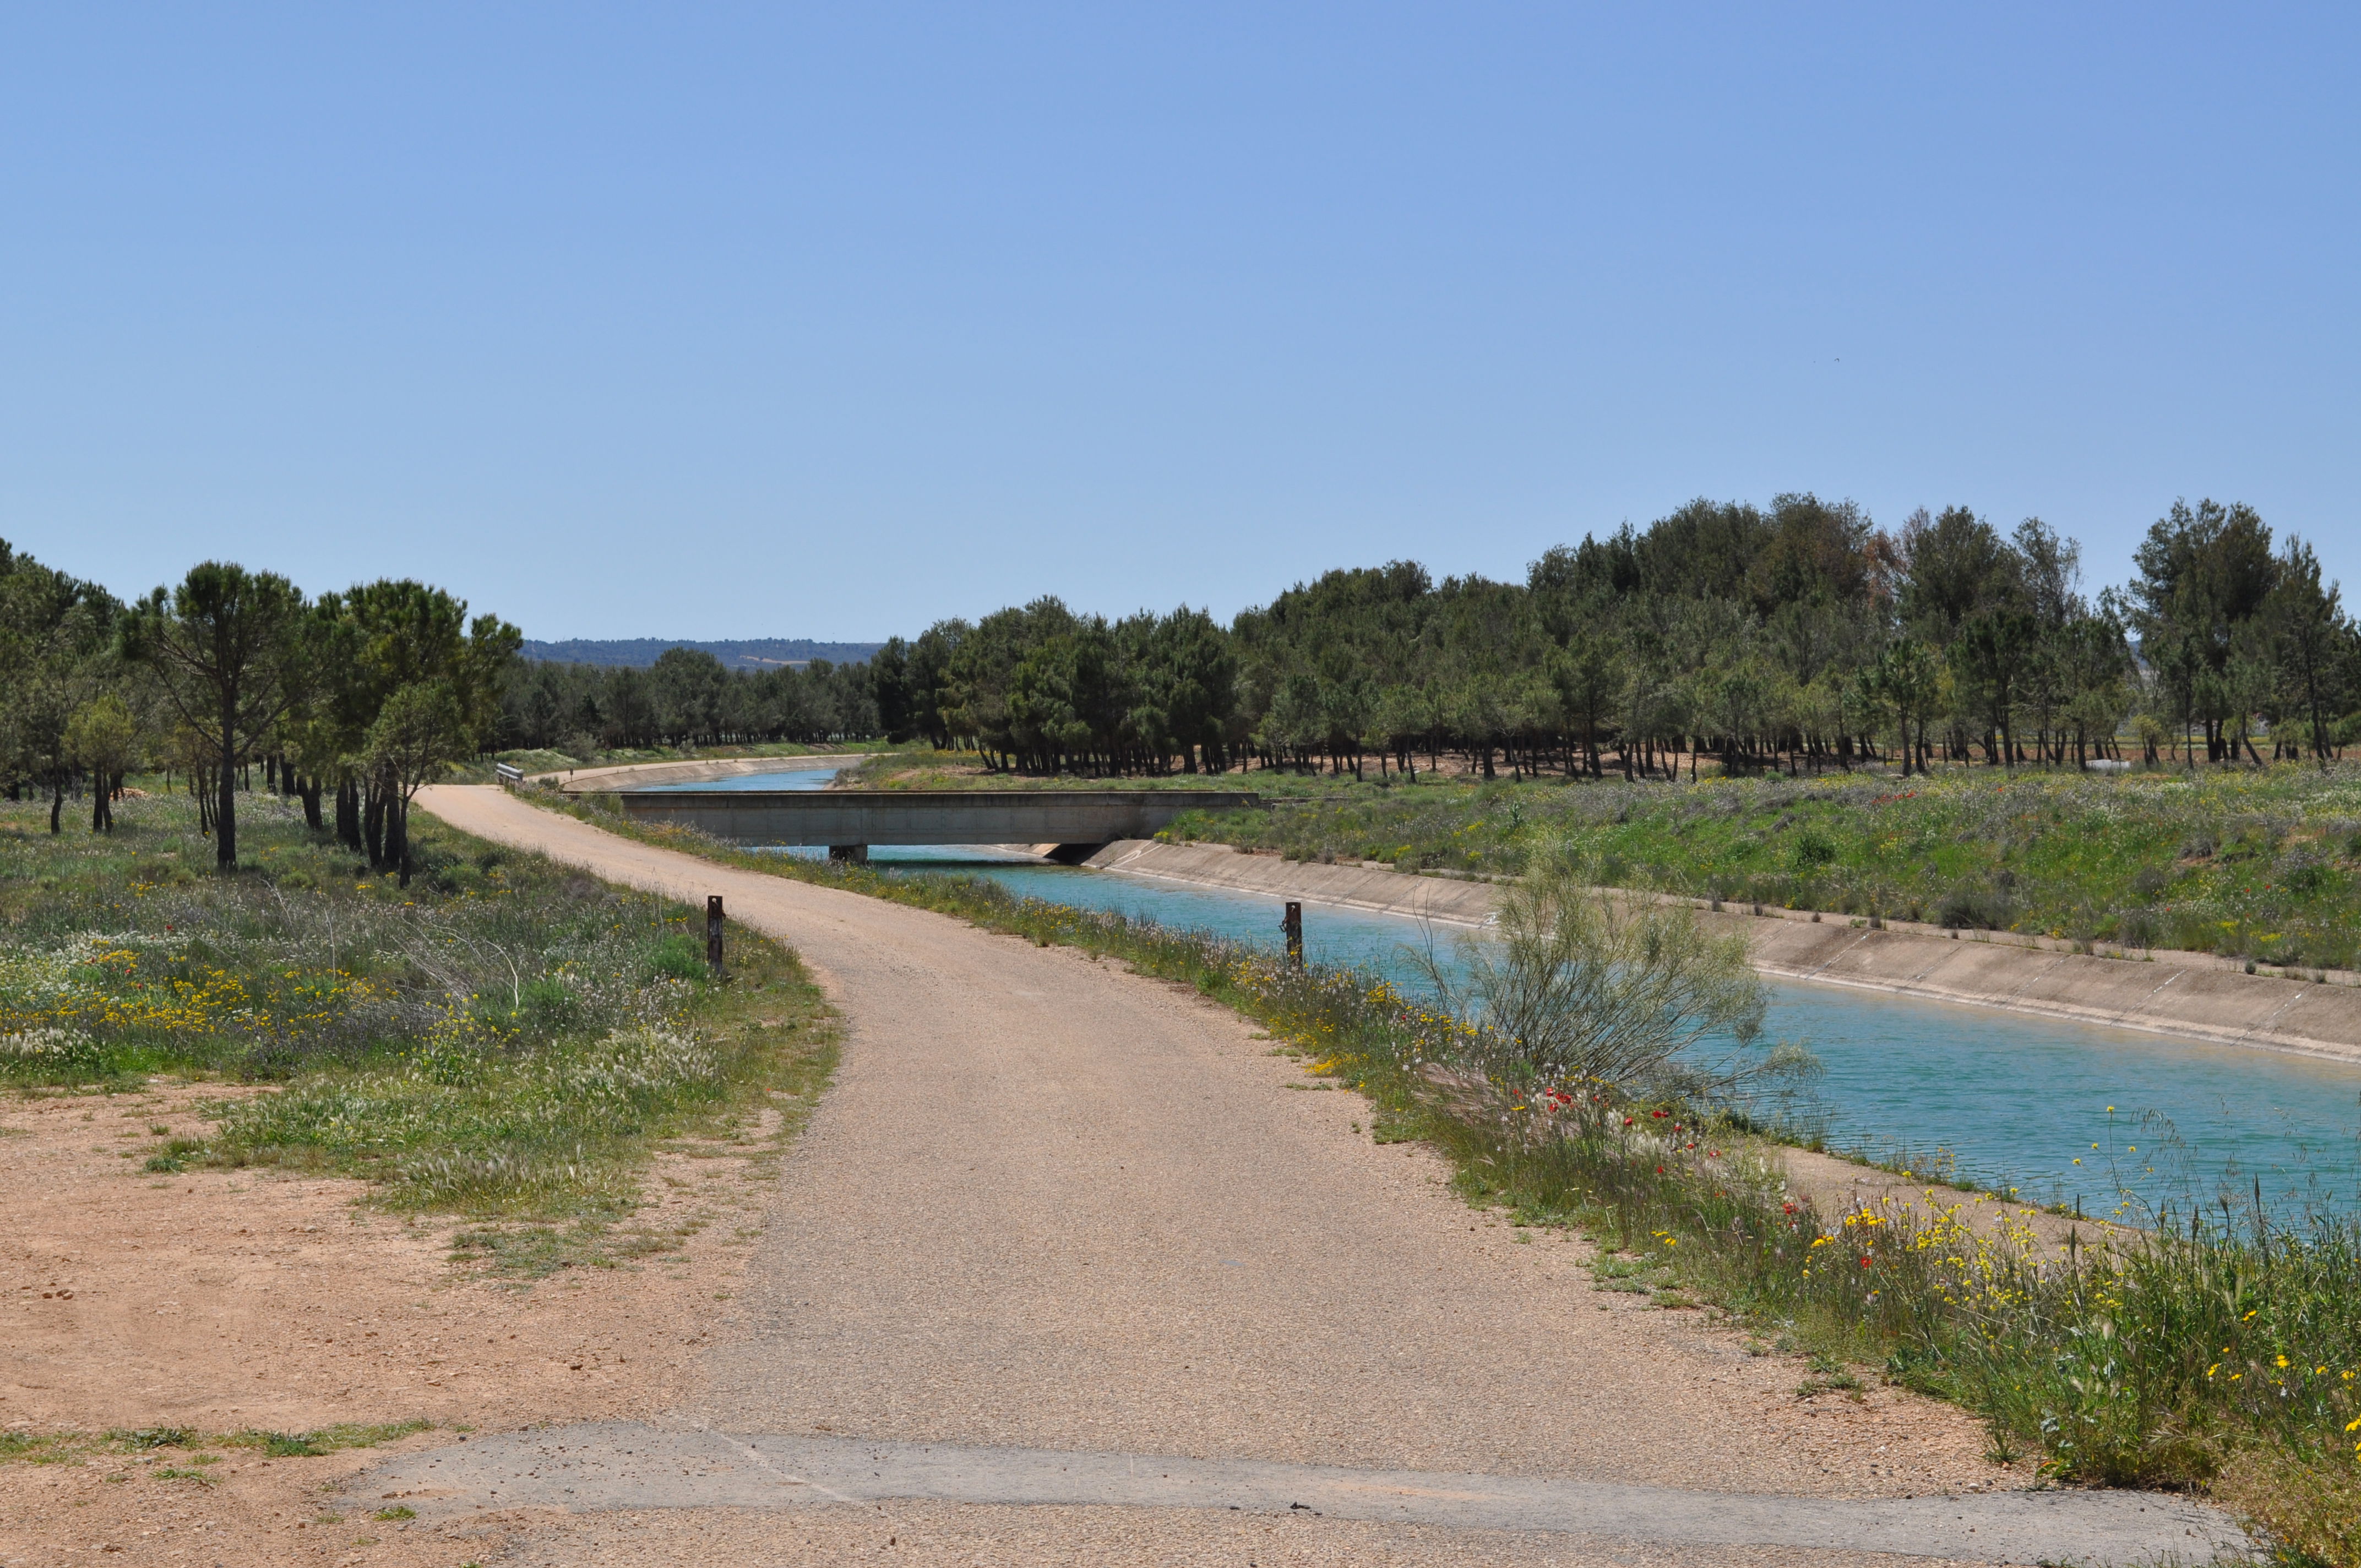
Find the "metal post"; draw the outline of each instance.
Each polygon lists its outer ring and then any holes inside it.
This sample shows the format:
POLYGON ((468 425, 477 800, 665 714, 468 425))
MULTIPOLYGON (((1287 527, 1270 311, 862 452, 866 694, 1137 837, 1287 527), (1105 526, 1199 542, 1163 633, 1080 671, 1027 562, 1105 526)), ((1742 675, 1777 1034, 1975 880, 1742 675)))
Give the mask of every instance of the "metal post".
POLYGON ((709 894, 707 903, 706 926, 707 959, 711 974, 718 981, 722 976, 724 958, 723 923, 724 919, 722 896, 709 894))
POLYGON ((1302 917, 1301 902, 1290 901, 1285 904, 1282 925, 1289 961, 1292 967, 1301 968, 1304 961, 1302 917))

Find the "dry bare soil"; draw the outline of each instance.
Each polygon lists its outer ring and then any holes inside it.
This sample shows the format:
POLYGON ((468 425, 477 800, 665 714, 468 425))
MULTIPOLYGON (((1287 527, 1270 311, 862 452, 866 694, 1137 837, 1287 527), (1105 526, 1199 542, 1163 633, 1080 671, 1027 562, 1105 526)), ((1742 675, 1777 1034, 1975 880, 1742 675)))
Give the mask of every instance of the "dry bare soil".
POLYGON ((368 1207, 363 1183, 249 1171, 153 1175, 143 1168, 160 1125, 184 1136, 203 1132, 201 1105, 243 1091, 161 1082, 140 1093, 60 1095, 0 1101, 0 1431, 68 1435, 37 1463, 0 1464, 0 1563, 361 1563, 445 1568, 497 1552, 501 1525, 471 1525, 463 1533, 372 1514, 400 1502, 330 1497, 340 1483, 385 1454, 385 1446, 288 1459, 214 1441, 146 1450, 104 1440, 105 1432, 187 1429, 196 1437, 430 1423, 390 1448, 417 1448, 541 1422, 645 1415, 676 1406, 696 1387, 701 1348, 724 1321, 775 1180, 774 1142, 690 1146, 658 1157, 637 1223, 674 1244, 682 1261, 638 1268, 566 1268, 525 1288, 453 1256, 454 1225, 407 1222, 368 1207))

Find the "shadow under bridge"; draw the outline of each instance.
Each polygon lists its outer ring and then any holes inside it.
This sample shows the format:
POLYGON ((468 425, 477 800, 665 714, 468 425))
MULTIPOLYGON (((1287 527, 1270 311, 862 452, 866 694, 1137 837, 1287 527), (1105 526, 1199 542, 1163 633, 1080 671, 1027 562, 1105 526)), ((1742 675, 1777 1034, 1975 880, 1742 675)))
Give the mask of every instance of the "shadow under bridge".
POLYGON ((1260 806, 1261 797, 1252 793, 1191 790, 859 791, 762 792, 671 790, 617 792, 621 809, 632 820, 689 827, 725 841, 761 846, 826 846, 834 859, 865 861, 870 845, 1005 844, 1040 847, 1054 859, 1073 864, 1117 839, 1148 838, 1183 812, 1260 806))

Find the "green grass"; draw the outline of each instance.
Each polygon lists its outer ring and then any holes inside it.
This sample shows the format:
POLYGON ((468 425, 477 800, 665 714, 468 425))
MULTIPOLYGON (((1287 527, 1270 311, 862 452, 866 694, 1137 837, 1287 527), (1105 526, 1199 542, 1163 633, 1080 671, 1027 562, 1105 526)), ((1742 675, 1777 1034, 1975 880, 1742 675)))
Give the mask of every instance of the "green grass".
POLYGON ((206 1445, 257 1450, 269 1458, 317 1457, 349 1449, 373 1447, 430 1429, 434 1423, 422 1420, 390 1423, 342 1423, 302 1432, 269 1431, 249 1429, 219 1436, 206 1445))
POLYGON ((114 1429, 101 1433, 58 1431, 38 1433, 15 1431, 0 1432, 0 1463, 12 1460, 40 1464, 80 1464, 98 1457, 130 1457, 135 1460, 159 1461, 171 1450, 185 1455, 175 1464, 148 1470, 151 1479, 212 1482, 205 1469, 221 1462, 214 1449, 252 1452, 266 1459, 321 1457, 340 1451, 375 1447, 432 1429, 434 1423, 422 1420, 385 1423, 342 1423, 302 1432, 244 1429, 209 1433, 188 1428, 114 1429))
MULTIPOLYGON (((936 751, 918 745, 880 751, 847 773, 844 783, 861 788, 916 790, 1156 790, 1249 791, 1275 799, 1315 799, 1331 797, 1354 786, 1348 774, 1340 778, 1288 770, 1187 773, 1094 775, 1079 773, 1033 774, 988 771, 981 753, 969 751, 936 751)), ((1376 790, 1375 761, 1371 762, 1367 789, 1376 790)))
MULTIPOLYGON (((2361 1562, 2361 1468, 2346 1425, 2361 1417, 2361 1223, 2327 1214, 2287 1229, 2246 1213, 2182 1215, 2062 1264, 2024 1236, 1979 1233, 1955 1210, 1827 1216, 1783 1195, 1772 1150, 1708 1108, 1631 1104, 1576 1091, 1553 1111, 1536 1085, 1501 1087, 1461 1069, 1463 1025, 1418 1006, 1373 977, 1314 965, 1301 971, 1222 938, 1019 897, 989 882, 752 855, 679 829, 620 824, 627 835, 768 872, 957 915, 986 928, 1120 958, 1140 972, 1186 982, 1264 1025, 1279 1050, 1372 1101, 1374 1142, 1426 1141, 1451 1159, 1461 1196, 1523 1224, 1571 1227, 1598 1244, 1600 1281, 1666 1309, 1708 1301, 1784 1349, 1814 1357, 1800 1392, 1851 1394, 1868 1373, 1959 1403, 1986 1422, 1995 1454, 2032 1453, 2059 1481, 2190 1489, 2213 1497, 2271 1533, 2289 1563, 2361 1562)), ((596 806, 576 802, 577 814, 612 824, 596 806)))
POLYGON ((705 973, 701 911, 612 889, 543 860, 469 839, 422 816, 412 826, 418 873, 403 891, 303 825, 296 809, 261 795, 241 799, 241 839, 252 868, 220 877, 183 795, 124 802, 115 835, 50 834, 38 805, 0 806, 0 1080, 29 1092, 131 1089, 157 1073, 272 1087, 215 1104, 205 1136, 162 1136, 146 1157, 149 1171, 267 1166, 362 1177, 388 1208, 563 1226, 577 1242, 633 1209, 644 1163, 663 1139, 732 1130, 783 1090, 799 1104, 817 1092, 835 1058, 831 1014, 793 956, 745 931, 732 931, 730 973, 719 982, 705 973))
POLYGON ((2273 767, 2105 774, 1960 768, 1909 780, 1868 775, 1650 783, 1339 784, 1267 812, 1192 813, 1162 836, 1280 851, 1290 858, 1501 874, 1521 873, 1539 849, 1566 843, 1609 883, 1694 896, 2231 955, 2278 967, 2353 968, 2361 950, 2361 762, 2320 770, 2290 762, 2273 767))

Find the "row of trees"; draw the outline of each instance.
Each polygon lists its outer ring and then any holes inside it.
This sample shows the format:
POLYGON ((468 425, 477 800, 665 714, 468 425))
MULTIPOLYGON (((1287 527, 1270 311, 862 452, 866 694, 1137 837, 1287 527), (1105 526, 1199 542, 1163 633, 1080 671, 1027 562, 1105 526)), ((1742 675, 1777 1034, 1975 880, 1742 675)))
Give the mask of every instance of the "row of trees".
POLYGON ((0 543, 0 773, 18 798, 28 785, 48 793, 54 832, 70 787, 90 788, 94 829, 112 828, 111 803, 129 771, 152 764, 187 779, 224 868, 237 865, 236 794, 259 765, 265 786, 300 798, 312 826, 324 829, 324 797, 334 792, 334 830, 346 845, 408 878, 408 808, 417 789, 492 740, 498 727, 504 678, 516 661, 521 633, 494 616, 467 617, 466 603, 415 581, 380 581, 310 599, 281 576, 219 563, 199 565, 179 584, 126 605, 101 587, 46 567, 0 543))
POLYGON ((675 647, 663 652, 648 669, 548 662, 521 664, 511 671, 502 693, 500 736, 503 746, 555 749, 581 757, 609 749, 777 740, 809 742, 875 736, 882 729, 869 666, 815 660, 804 668, 784 665, 760 671, 730 670, 708 652, 675 647))
POLYGON ((1024 771, 1152 772, 1262 764, 1410 771, 1456 752, 1477 772, 1663 774, 1710 754, 1730 770, 1820 767, 1889 757, 1913 772, 1938 758, 2009 766, 2119 758, 2126 737, 2151 762, 2166 751, 2224 761, 2267 732, 2276 754, 2324 757, 2346 737, 2348 707, 2361 692, 2361 643, 2309 546, 2292 537, 2278 544, 2250 507, 2179 504, 2148 532, 2126 587, 2086 596, 2078 546, 2034 519, 2005 533, 1964 507, 1916 514, 1888 532, 1851 506, 1794 494, 1766 507, 1697 501, 1650 525, 1547 552, 1518 585, 1466 576, 1436 583, 1414 563, 1329 573, 1221 626, 1191 609, 1106 621, 1049 598, 890 642, 867 670, 878 723, 889 734, 977 746, 997 766, 1024 771))
POLYGON ((454 761, 491 746, 598 749, 770 740, 928 739, 980 749, 995 767, 1031 772, 1222 771, 1246 764, 1414 771, 1456 753, 1477 773, 1665 775, 1711 754, 1728 770, 1974 760, 2004 766, 2120 757, 2126 736, 2147 760, 2279 756, 2327 757, 2361 725, 2361 641, 2311 548, 2241 505, 2178 504, 2148 531, 2123 588, 2083 594, 2079 547, 2035 519, 2005 534, 1964 507, 1916 514, 1887 532, 1851 506, 1795 494, 1763 507, 1698 500, 1652 524, 1546 552, 1520 584, 1431 576, 1411 563, 1331 572, 1221 626, 1193 609, 1108 620, 1047 598, 890 641, 870 663, 730 672, 708 653, 675 648, 646 670, 520 662, 517 629, 418 582, 385 580, 310 600, 283 577, 211 562, 132 604, 0 546, 0 780, 49 793, 54 830, 69 789, 87 783, 102 831, 126 773, 148 763, 176 771, 199 790, 223 865, 236 863, 236 787, 257 765, 320 827, 332 791, 336 834, 378 866, 406 866, 410 798, 454 761))

